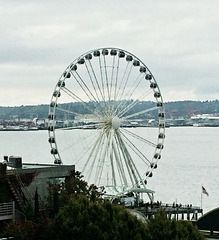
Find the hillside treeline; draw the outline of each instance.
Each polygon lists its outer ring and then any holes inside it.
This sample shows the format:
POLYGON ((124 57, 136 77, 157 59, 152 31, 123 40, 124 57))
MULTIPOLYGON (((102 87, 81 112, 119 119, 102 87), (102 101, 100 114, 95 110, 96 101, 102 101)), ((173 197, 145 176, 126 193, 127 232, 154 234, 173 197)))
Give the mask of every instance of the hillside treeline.
MULTIPOLYGON (((189 117, 195 114, 219 114, 219 100, 213 101, 185 101, 165 102, 164 105, 167 119, 169 117, 177 118, 178 117, 189 117)), ((49 105, 47 104, 40 105, 27 106, 21 105, 23 106, 8 107, 0 106, 0 119, 3 120, 15 118, 27 118, 32 119, 34 118, 45 119, 48 117, 49 105)), ((133 109, 133 111, 140 111, 145 109, 150 108, 153 103, 151 102, 141 102, 137 109, 133 109)), ((79 103, 68 103, 71 104, 71 109, 79 113, 86 113, 84 108, 79 105, 79 103)))

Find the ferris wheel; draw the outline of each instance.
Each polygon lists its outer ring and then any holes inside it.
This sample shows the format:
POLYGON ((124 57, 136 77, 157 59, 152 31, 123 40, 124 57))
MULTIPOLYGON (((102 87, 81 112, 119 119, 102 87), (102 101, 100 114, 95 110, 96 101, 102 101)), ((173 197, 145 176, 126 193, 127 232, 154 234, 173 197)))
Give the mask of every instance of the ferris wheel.
POLYGON ((154 77, 148 68, 139 58, 127 51, 117 48, 99 48, 85 53, 78 57, 66 68, 56 84, 51 100, 48 117, 49 121, 48 123, 49 141, 51 148, 51 153, 54 157, 54 164, 75 164, 75 168, 83 174, 85 180, 90 184, 94 184, 99 187, 104 187, 107 196, 121 196, 130 192, 146 192, 152 201, 154 191, 147 189, 147 179, 152 177, 152 173, 157 167, 157 162, 161 157, 161 153, 165 136, 165 123, 163 101, 159 87, 154 77))

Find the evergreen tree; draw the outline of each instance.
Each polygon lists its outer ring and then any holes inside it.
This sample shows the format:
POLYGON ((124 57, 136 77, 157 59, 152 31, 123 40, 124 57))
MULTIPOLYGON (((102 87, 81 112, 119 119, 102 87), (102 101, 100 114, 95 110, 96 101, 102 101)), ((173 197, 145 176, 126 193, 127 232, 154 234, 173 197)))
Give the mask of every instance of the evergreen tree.
POLYGON ((180 220, 182 221, 177 221, 174 219, 168 219, 165 212, 161 209, 162 210, 158 211, 154 218, 151 219, 148 224, 149 230, 151 236, 150 240, 160 240, 158 239, 167 240, 204 240, 203 236, 199 231, 197 227, 193 226, 191 222, 180 220))
POLYGON ((73 196, 70 200, 59 212, 55 218, 55 222, 53 226, 56 229, 52 229, 52 232, 56 232, 53 239, 69 239, 69 235, 73 239, 89 239, 109 240, 116 239, 121 240, 136 239, 143 240, 143 239, 147 240, 149 235, 147 225, 139 220, 134 216, 129 213, 126 209, 120 206, 114 205, 108 202, 104 203, 90 201, 86 196, 73 196))
POLYGON ((34 218, 36 222, 38 221, 39 217, 40 213, 39 215, 39 199, 37 187, 35 191, 34 202, 34 218))

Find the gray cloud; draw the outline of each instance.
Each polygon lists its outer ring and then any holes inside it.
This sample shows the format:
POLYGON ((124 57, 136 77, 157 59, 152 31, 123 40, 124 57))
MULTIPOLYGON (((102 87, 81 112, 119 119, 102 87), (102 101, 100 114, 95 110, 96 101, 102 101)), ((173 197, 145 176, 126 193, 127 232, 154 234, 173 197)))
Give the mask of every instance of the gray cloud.
POLYGON ((64 69, 76 58, 85 52, 95 48, 111 46, 122 48, 138 56, 149 68, 155 76, 161 89, 165 101, 185 100, 211 100, 218 99, 219 91, 218 75, 219 51, 219 35, 218 28, 219 18, 218 14, 219 4, 217 0, 184 1, 164 0, 151 1, 147 0, 131 1, 110 1, 102 0, 92 1, 84 0, 80 2, 67 0, 63 1, 53 0, 31 2, 25 0, 21 1, 1 1, 0 18, 0 26, 2 34, 0 41, 0 79, 1 83, 0 106, 49 103, 53 89, 64 69))

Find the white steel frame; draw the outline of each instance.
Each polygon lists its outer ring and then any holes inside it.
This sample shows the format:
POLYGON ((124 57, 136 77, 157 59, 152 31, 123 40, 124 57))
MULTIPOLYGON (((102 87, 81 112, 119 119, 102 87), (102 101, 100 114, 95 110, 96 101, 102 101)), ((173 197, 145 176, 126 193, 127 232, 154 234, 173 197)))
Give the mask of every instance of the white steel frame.
MULTIPOLYGON (((83 161, 81 171, 86 181, 101 186, 103 178, 105 179, 104 188, 107 195, 116 197, 127 193, 131 191, 137 193, 146 192, 152 202, 154 191, 147 189, 146 184, 146 179, 152 175, 152 171, 157 167, 157 162, 160 158, 165 136, 165 125, 163 101, 159 87, 154 77, 146 65, 138 58, 134 55, 124 50, 117 48, 100 48, 88 52, 75 59, 65 70, 56 84, 50 103, 48 128, 49 132, 49 140, 51 147, 51 152, 54 156, 56 163, 60 164, 64 162, 66 164, 65 160, 62 156, 62 151, 67 151, 75 145, 68 143, 64 146, 59 146, 57 132, 64 131, 68 134, 74 135, 74 131, 80 129, 84 132, 86 127, 92 128, 91 133, 96 136, 92 141, 92 145, 88 145, 83 154, 87 157, 83 161), (157 121, 156 127, 157 131, 154 141, 148 140, 146 136, 142 136, 124 127, 124 123, 128 121, 151 113, 156 111, 157 121), (93 120, 88 125, 84 125, 82 118, 86 117, 70 107, 66 108, 64 104, 73 102, 78 103, 83 107, 84 111, 92 116, 93 120), (132 110, 136 108, 141 101, 145 101, 145 99, 155 102, 153 106, 137 112, 132 110), (134 139, 146 148, 154 149, 152 156, 147 156, 143 150, 130 139, 134 139), (69 124, 68 116, 72 116, 81 120, 83 124, 78 121, 77 125, 69 124), (144 174, 136 163, 137 160, 145 164, 145 169, 144 174), (61 127, 56 126, 58 121, 68 122, 61 127), (58 118, 58 113, 64 114, 66 119, 58 118)), ((77 143, 89 140, 85 139, 78 139, 77 143)), ((72 159, 73 163, 79 161, 79 159, 72 159)))

